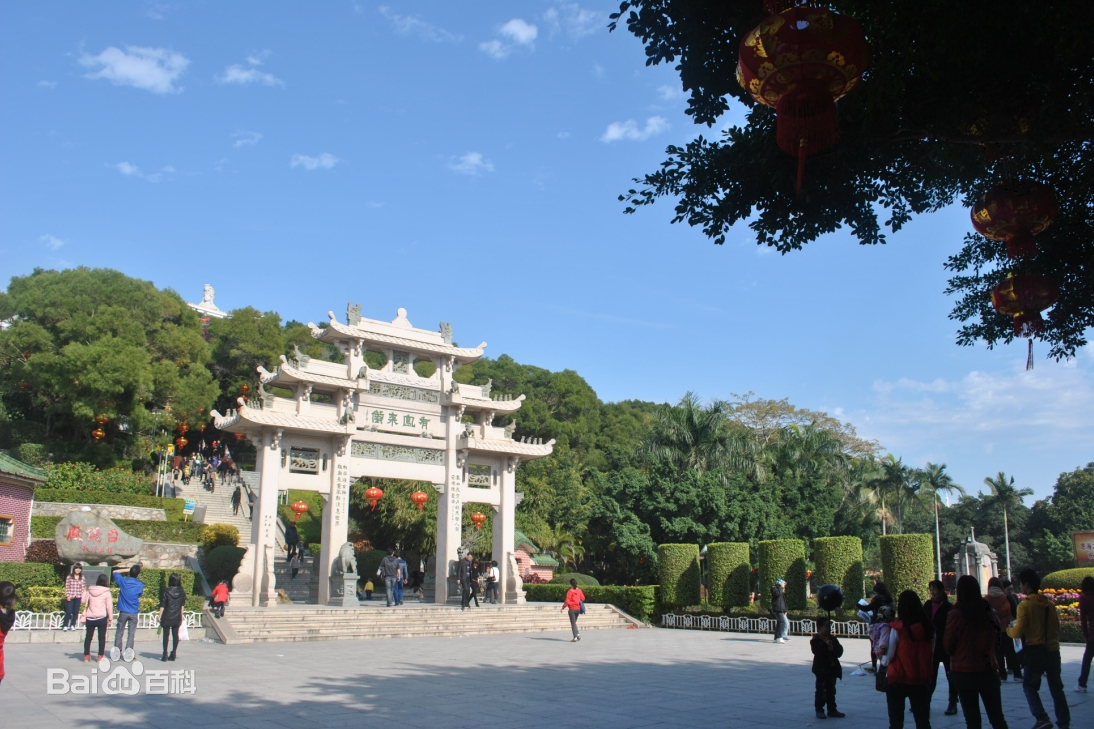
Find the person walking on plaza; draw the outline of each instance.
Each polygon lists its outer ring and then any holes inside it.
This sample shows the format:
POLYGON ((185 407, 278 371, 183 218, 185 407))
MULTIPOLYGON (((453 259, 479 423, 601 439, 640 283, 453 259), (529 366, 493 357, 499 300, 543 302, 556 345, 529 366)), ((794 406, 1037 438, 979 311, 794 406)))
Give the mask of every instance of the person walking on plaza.
POLYGON ((573 636, 571 642, 578 642, 580 638, 577 622, 579 616, 584 613, 585 609, 584 605, 585 597, 582 590, 578 589, 576 579, 570 579, 570 588, 566 594, 562 609, 568 611, 572 634, 573 636))
MULTIPOLYGON (((1001 579, 997 577, 991 577, 988 582, 988 592, 986 598, 989 604, 995 611, 1001 625, 1005 627, 1011 625, 1016 616, 1016 611, 1012 610, 1012 601, 1005 593, 1001 579)), ((1013 673, 1016 681, 1021 678, 1021 671, 1018 665, 1013 640, 1003 639, 997 648, 997 661, 999 665, 1000 680, 1006 683, 1009 675, 1008 671, 1013 673)))
POLYGON ((223 617, 225 608, 230 599, 230 595, 228 585, 226 580, 222 580, 213 588, 211 598, 213 615, 219 618, 223 617))
POLYGON ((837 638, 830 632, 831 622, 829 617, 818 617, 817 622, 817 633, 810 639, 810 647, 813 655, 812 672, 815 676, 815 714, 817 719, 822 720, 829 718, 842 718, 846 715, 838 710, 836 704, 836 681, 842 678, 842 668, 840 660, 844 650, 837 638))
POLYGON ((498 604, 498 595, 500 579, 500 573, 497 560, 492 560, 488 571, 486 591, 486 601, 494 604, 498 604))
POLYGON ((77 630, 77 625, 80 605, 84 594, 87 588, 82 566, 76 563, 65 581, 65 614, 62 626, 62 631, 77 630))
POLYGON ((138 578, 141 571, 141 564, 137 563, 128 570, 128 574, 123 570, 117 570, 113 571, 113 577, 120 590, 117 606, 118 616, 117 627, 114 645, 111 651, 111 659, 116 661, 124 657, 126 661, 132 661, 134 654, 134 642, 139 610, 139 598, 143 593, 145 586, 138 578), (125 646, 123 654, 123 635, 127 631, 125 646))
POLYGON ((1075 691, 1081 693, 1087 693, 1088 683, 1092 660, 1094 656, 1094 576, 1085 576, 1080 585, 1081 592, 1079 597, 1080 623, 1085 640, 1085 648, 1081 663, 1081 668, 1077 686, 1075 691))
POLYGON ((1027 568, 1020 572, 1018 578, 1020 589, 1026 596, 1019 605, 1016 622, 1005 631, 1012 638, 1021 638, 1023 642, 1022 657, 1024 670, 1023 689, 1031 712, 1037 721, 1033 729, 1050 729, 1052 724, 1039 696, 1041 676, 1045 676, 1053 701, 1057 727, 1061 729, 1070 729, 1070 713, 1061 677, 1061 658, 1059 640, 1059 617, 1055 606, 1040 592, 1041 578, 1034 570, 1027 568))
POLYGON ((300 541, 299 531, 294 523, 290 522, 285 529, 285 539, 287 550, 287 561, 291 561, 294 555, 298 554, 300 541))
POLYGON ((956 603, 949 613, 944 638, 944 647, 951 657, 950 662, 951 679, 956 685, 967 729, 981 729, 980 701, 982 701, 992 729, 1009 729, 1002 710, 999 674, 995 650, 1003 631, 988 603, 983 599, 977 579, 970 575, 963 575, 957 580, 956 603))
POLYGON ((409 576, 408 568, 407 564, 400 553, 396 553, 398 568, 398 576, 394 587, 395 603, 397 606, 403 604, 404 593, 404 589, 407 583, 409 576))
POLYGON ((179 639, 179 631, 184 619, 183 612, 185 605, 186 595, 181 585, 181 577, 176 573, 170 575, 168 586, 161 594, 158 617, 160 625, 163 629, 163 653, 160 661, 175 661, 179 639), (170 654, 167 652, 169 635, 172 640, 172 646, 170 654))
POLYGON ((956 715, 958 710, 958 696, 956 686, 951 677, 950 658, 943 645, 943 641, 948 615, 953 606, 949 599, 942 582, 938 580, 934 580, 929 583, 930 600, 924 607, 934 626, 934 645, 932 675, 932 679, 929 686, 929 700, 933 695, 938 682, 939 664, 943 667, 948 687, 948 700, 944 715, 956 715))
POLYGON ((457 564, 457 581, 461 591, 461 610, 465 610, 469 608, 472 591, 473 567, 472 562, 472 556, 469 551, 457 564))
POLYGON ((386 607, 392 607, 395 601, 394 590, 399 573, 398 561, 394 556, 394 549, 388 549, 387 554, 381 562, 377 571, 377 575, 383 579, 385 585, 386 595, 386 607))
POLYGON ((253 515, 254 505, 256 498, 255 493, 249 489, 247 491, 247 497, 248 507, 249 511, 248 518, 253 520, 253 515))
POLYGON ((787 616, 787 605, 785 594, 786 579, 778 578, 771 588, 771 610, 776 619, 774 642, 780 644, 789 642, 789 622, 787 616))
POLYGON ((5 676, 4 643, 7 635, 13 627, 16 615, 14 609, 17 596, 15 586, 11 581, 0 581, 0 684, 5 676))
POLYGON ((108 586, 109 582, 106 574, 99 574, 95 585, 90 586, 83 596, 82 603, 87 606, 81 615, 80 620, 86 627, 84 646, 84 662, 90 662, 90 647, 93 634, 98 630, 98 656, 96 660, 102 660, 105 651, 106 633, 112 622, 113 616, 112 597, 108 586))
POLYGON ((899 594, 897 615, 898 619, 891 623, 886 654, 882 659, 882 664, 887 667, 887 680, 886 697, 890 729, 903 729, 906 698, 910 705, 917 729, 930 729, 930 687, 934 649, 934 625, 924 610, 917 594, 910 589, 899 594))
POLYGON ((474 600, 476 608, 480 607, 478 596, 478 592, 480 588, 480 578, 481 574, 478 560, 473 559, 472 562, 471 587, 471 595, 474 600))

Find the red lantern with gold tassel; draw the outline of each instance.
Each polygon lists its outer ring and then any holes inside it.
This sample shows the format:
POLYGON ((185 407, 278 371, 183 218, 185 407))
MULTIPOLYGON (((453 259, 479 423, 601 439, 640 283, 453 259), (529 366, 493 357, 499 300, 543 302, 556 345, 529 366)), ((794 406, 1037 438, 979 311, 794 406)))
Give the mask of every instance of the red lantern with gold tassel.
POLYGON ((482 513, 478 512, 471 513, 470 519, 475 525, 476 529, 481 530, 484 523, 486 519, 486 515, 482 513))
POLYGON ((421 491, 415 491, 410 495, 410 499, 417 507, 421 511, 426 503, 428 502, 428 493, 421 491))
MULTIPOLYGON (((855 19, 822 8, 794 7, 769 16, 741 40, 736 78, 756 102, 776 109, 777 144, 783 151, 798 158, 797 194, 801 192, 806 157, 834 145, 837 133, 835 101, 855 88, 870 60, 869 51, 861 26, 855 19)), ((777 8, 768 3, 769 10, 777 8)))
POLYGON ((92 438, 97 442, 103 439, 106 435, 105 431, 101 428, 95 428, 91 433, 92 438))
POLYGON ((177 449, 181 451, 187 445, 189 441, 184 437, 181 436, 177 438, 176 437, 175 442, 177 449))
POLYGON ((992 289, 992 305, 997 312, 1013 317, 1014 337, 1028 337, 1027 371, 1033 368, 1033 356, 1032 352, 1033 338, 1043 332, 1044 324, 1040 312, 1050 307, 1056 302, 1059 293, 1057 284, 1049 277, 1037 274, 1020 273, 1011 275, 992 289))
POLYGON ((383 493, 382 489, 375 487, 371 487, 365 491, 365 498, 371 503, 371 510, 374 511, 379 500, 383 497, 383 493))
POLYGON ((190 426, 186 422, 178 424, 177 428, 178 433, 183 436, 190 430, 190 426))
POLYGON ((236 440, 239 441, 243 440, 246 434, 242 433, 235 433, 234 435, 236 440))
POLYGON ((291 503, 290 508, 294 513, 293 523, 296 523, 299 518, 304 514, 308 513, 309 507, 307 503, 299 501, 291 503))
POLYGON ((1005 182, 995 185, 978 199, 971 212, 972 223, 977 232, 992 240, 1005 241, 1008 258, 1012 260, 1036 254, 1037 250, 1034 237, 1052 224, 1058 212, 1058 200, 1052 189, 1038 182, 1025 180, 1005 182))

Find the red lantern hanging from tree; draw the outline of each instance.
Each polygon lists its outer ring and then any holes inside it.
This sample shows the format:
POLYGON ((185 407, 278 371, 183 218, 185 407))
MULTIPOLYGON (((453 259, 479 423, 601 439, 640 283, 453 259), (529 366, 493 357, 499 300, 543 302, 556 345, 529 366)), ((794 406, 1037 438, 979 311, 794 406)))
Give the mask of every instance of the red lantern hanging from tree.
POLYGON ((994 186, 981 196, 971 210, 972 225, 978 232, 991 240, 1005 241, 1008 258, 1012 260, 1036 254, 1037 250, 1034 236, 1042 232, 1053 223, 1058 212, 1058 200, 1052 189, 1038 182, 1024 180, 1003 182, 994 186))
POLYGON ((183 436, 190 430, 190 426, 186 422, 182 423, 177 426, 177 431, 183 436))
POLYGON ((482 513, 478 512, 473 512, 470 517, 476 528, 476 529, 481 530, 484 522, 486 521, 486 515, 482 513))
POLYGON ((837 132, 835 101, 855 88, 870 61, 869 50, 861 26, 857 20, 822 8, 794 7, 768 17, 741 40, 736 78, 757 103, 775 108, 777 145, 785 152, 798 158, 797 193, 800 194, 806 158, 835 144, 837 132))
POLYGON ((383 497, 383 490, 374 486, 365 491, 365 498, 371 503, 371 510, 375 510, 378 501, 383 497))
POLYGON ((92 438, 97 442, 103 439, 106 435, 105 431, 101 428, 95 428, 91 433, 92 438))
POLYGON ((415 491, 410 495, 410 499, 417 507, 421 511, 428 500, 428 493, 421 491, 415 491))
POLYGON ((242 384, 240 387, 240 392, 245 396, 248 394, 251 388, 248 384, 242 384))
POLYGON ((175 442, 177 449, 181 451, 187 445, 189 441, 184 437, 180 436, 181 437, 176 438, 175 442))
POLYGON ((307 503, 299 501, 291 503, 290 508, 294 513, 293 523, 296 523, 299 518, 304 514, 308 513, 309 507, 307 503))
POLYGON ((106 424, 109 420, 108 416, 102 415, 96 416, 96 423, 101 427, 106 424))
POLYGON ((1033 356, 1032 352, 1033 338, 1043 332, 1044 324, 1040 312, 1050 307, 1056 302, 1059 293, 1057 284, 1049 277, 1037 274, 1020 273, 1011 275, 992 289, 992 304, 997 312, 1013 317, 1014 336, 1028 338, 1029 344, 1027 363, 1027 370, 1033 369, 1033 356))

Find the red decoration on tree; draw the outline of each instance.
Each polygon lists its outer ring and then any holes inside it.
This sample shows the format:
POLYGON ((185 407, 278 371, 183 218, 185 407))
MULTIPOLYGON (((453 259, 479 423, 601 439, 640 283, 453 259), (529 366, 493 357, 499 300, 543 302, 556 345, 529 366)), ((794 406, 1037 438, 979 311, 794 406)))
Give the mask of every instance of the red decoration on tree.
POLYGON ((1055 193, 1047 186, 1037 182, 1026 180, 1005 182, 994 186, 981 196, 971 210, 972 223, 977 232, 992 240, 1005 241, 1008 258, 1013 259, 1035 255, 1037 251, 1034 236, 1042 232, 1053 223, 1058 212, 1058 202, 1055 193))
POLYGON ((475 525, 476 529, 481 530, 482 526, 486 519, 486 515, 482 513, 478 512, 471 513, 470 519, 475 525))
POLYGON ((243 433, 235 433, 234 436, 237 441, 241 441, 244 438, 245 434, 243 433))
POLYGON ((296 523, 301 516, 309 511, 309 507, 307 503, 300 501, 295 501, 290 506, 290 508, 294 513, 293 523, 296 523))
POLYGON ((178 450, 182 450, 187 445, 189 441, 184 437, 181 436, 174 441, 178 450))
POLYGON ((1018 273, 1012 275, 992 289, 992 304, 997 312, 1013 317, 1014 337, 1028 337, 1027 371, 1033 368, 1033 357, 1032 352, 1033 338, 1043 332, 1044 322, 1040 313, 1054 304, 1059 294, 1057 284, 1051 279, 1043 275, 1018 273))
POLYGON ((97 423, 100 427, 106 424, 110 420, 106 415, 100 415, 95 418, 97 423))
POLYGON ((97 442, 103 439, 106 435, 105 431, 101 428, 95 428, 91 433, 92 438, 97 442))
POLYGON ((800 195, 806 157, 835 144, 837 131, 835 101, 855 88, 870 60, 869 51, 861 26, 855 19, 822 8, 794 7, 768 17, 740 41, 737 80, 756 102, 776 109, 776 133, 778 146, 785 152, 798 157, 798 173, 796 191, 800 195))
POLYGON ((428 500, 428 493, 421 491, 415 491, 410 495, 410 499, 417 507, 421 511, 428 500))
POLYGON ((180 423, 177 427, 177 431, 182 435, 184 435, 190 430, 190 426, 186 423, 180 423))
POLYGON ((244 396, 248 394, 251 388, 248 384, 242 384, 240 387, 240 391, 244 396))
POLYGON ((379 488, 375 487, 371 487, 365 491, 365 498, 371 503, 371 510, 375 510, 377 503, 383 496, 383 491, 379 488))

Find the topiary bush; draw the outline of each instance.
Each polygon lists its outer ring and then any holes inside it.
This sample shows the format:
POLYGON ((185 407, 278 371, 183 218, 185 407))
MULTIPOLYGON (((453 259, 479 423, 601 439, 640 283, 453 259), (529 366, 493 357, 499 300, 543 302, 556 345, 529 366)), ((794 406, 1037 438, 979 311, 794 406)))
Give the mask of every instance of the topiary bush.
POLYGON ((20 591, 29 587, 63 586, 67 569, 56 564, 17 562, 0 562, 0 581, 11 581, 20 591))
POLYGON ((901 534, 881 536, 880 543, 883 579, 895 599, 905 590, 914 590, 923 601, 929 598, 928 584, 935 576, 935 566, 933 540, 931 534, 901 534))
POLYGON ((841 587, 845 599, 844 606, 853 605, 864 596, 863 574, 864 568, 862 542, 860 538, 851 536, 814 538, 813 543, 815 569, 813 575, 813 582, 817 587, 827 584, 834 584, 841 587))
POLYGON ((222 546, 238 546, 239 542, 239 532, 236 526, 228 524, 214 523, 205 526, 199 537, 198 543, 206 553, 213 551, 216 548, 222 546))
MULTIPOLYGON (((648 622, 654 617, 656 604, 656 586, 582 586, 578 585, 586 597, 586 603, 604 603, 614 605, 635 618, 648 622)), ((526 584, 524 588, 526 592, 526 599, 531 602, 549 602, 562 603, 569 585, 549 584, 526 584)))
MULTIPOLYGON (((386 555, 386 550, 373 549, 364 552, 357 555, 358 569, 362 579, 376 581, 376 572, 382 560, 386 555)), ((313 552, 314 555, 318 556, 318 552, 313 552)), ((381 585, 380 590, 384 589, 381 585)))
POLYGON ((1094 577, 1094 568, 1071 568, 1050 573, 1042 579, 1042 588, 1079 590, 1082 579, 1087 576, 1094 577))
POLYGON ((750 576, 751 572, 749 543, 712 543, 707 546, 708 602, 726 609, 750 605, 750 576))
POLYGON ((600 586, 599 581, 594 577, 580 573, 562 573, 554 576, 551 580, 549 584, 563 584, 568 586, 571 579, 575 579, 579 587, 594 586, 600 586))
POLYGON ((211 586, 222 580, 227 580, 230 585, 232 579, 238 570, 246 549, 237 546, 223 545, 216 548, 205 554, 204 565, 204 571, 211 586))
POLYGON ((660 592, 663 607, 667 608, 692 606, 701 604, 701 577, 699 559, 700 551, 698 545, 690 544, 663 544, 658 547, 658 561, 660 592))
POLYGON ((761 605, 769 610, 771 606, 770 588, 779 577, 787 581, 784 591, 789 610, 804 610, 807 605, 807 586, 805 552, 805 543, 801 540, 762 540, 758 544, 758 589, 761 605))

